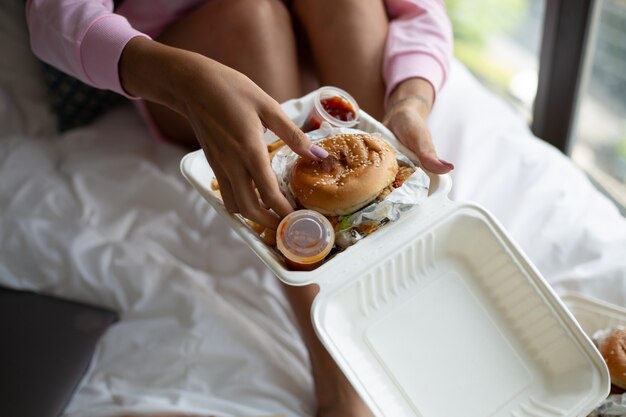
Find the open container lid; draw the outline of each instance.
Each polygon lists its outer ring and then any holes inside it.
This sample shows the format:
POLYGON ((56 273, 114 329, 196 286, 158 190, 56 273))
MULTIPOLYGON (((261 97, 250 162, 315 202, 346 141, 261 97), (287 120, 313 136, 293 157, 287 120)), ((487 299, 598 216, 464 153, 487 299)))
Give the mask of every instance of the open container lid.
POLYGON ((614 328, 620 326, 626 326, 626 308, 582 294, 573 292, 564 293, 560 298, 573 315, 587 335, 591 338, 597 331, 614 328))
MULTIPOLYGON (((610 384, 608 372, 603 359, 556 295, 495 219, 485 210, 475 205, 453 203, 446 197, 452 184, 448 176, 431 176, 431 193, 426 202, 336 256, 312 272, 288 271, 279 257, 272 251, 240 220, 228 214, 209 186, 213 175, 200 151, 186 156, 180 164, 184 175, 215 208, 280 279, 291 285, 317 284, 321 287, 312 309, 312 321, 320 339, 375 415, 383 417, 468 417, 509 416, 518 417, 585 416, 608 395, 610 384)), ((408 154, 389 131, 362 111, 360 130, 382 133, 383 137, 408 154)), ((284 104, 287 114, 298 123, 308 111, 311 95, 284 104)))
POLYGON ((584 416, 609 394, 609 377, 603 359, 546 283, 496 222, 485 210, 471 204, 455 204, 441 209, 440 214, 426 223, 414 218, 415 226, 403 228, 383 245, 376 246, 377 260, 359 265, 350 278, 324 281, 313 308, 313 318, 320 338, 376 415, 400 417, 407 416, 439 417, 450 416, 584 416))

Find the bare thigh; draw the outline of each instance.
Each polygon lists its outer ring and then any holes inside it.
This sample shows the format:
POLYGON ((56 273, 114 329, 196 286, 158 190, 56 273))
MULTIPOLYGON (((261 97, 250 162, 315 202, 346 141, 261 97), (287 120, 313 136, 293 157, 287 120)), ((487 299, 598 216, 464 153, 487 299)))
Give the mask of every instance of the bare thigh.
POLYGON ((358 101, 361 107, 377 118, 382 118, 384 110, 384 93, 385 89, 382 73, 383 56, 388 30, 388 20, 382 0, 295 0, 293 6, 294 12, 308 39, 318 79, 323 84, 337 86, 346 90, 358 101))
MULTIPOLYGON (((290 13, 281 0, 211 0, 165 30, 156 40, 171 46, 199 53, 243 73, 277 101, 283 101, 300 95, 295 37, 293 33, 290 13)), ((162 134, 169 139, 182 143, 196 144, 194 132, 184 117, 165 107, 154 103, 147 103, 148 109, 162 134)))

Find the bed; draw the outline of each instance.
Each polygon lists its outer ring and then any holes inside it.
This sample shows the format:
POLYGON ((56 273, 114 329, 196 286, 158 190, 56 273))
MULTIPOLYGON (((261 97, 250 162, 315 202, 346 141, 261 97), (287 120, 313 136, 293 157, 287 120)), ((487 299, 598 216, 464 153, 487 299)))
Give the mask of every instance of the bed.
MULTIPOLYGON (((110 308, 120 313, 121 320, 102 338, 91 365, 64 416, 76 417, 171 411, 221 416, 262 416, 278 414, 289 417, 314 415, 312 384, 306 351, 276 279, 180 175, 179 163, 186 150, 152 139, 131 105, 120 106, 86 127, 55 134, 53 117, 48 110, 35 59, 29 51, 20 2, 2 1, 0 7, 0 47, 9 56, 0 65, 0 285, 37 291, 110 308)), ((522 117, 483 87, 460 63, 454 62, 448 84, 439 96, 429 124, 441 157, 454 162, 452 198, 459 201, 473 201, 487 208, 496 216, 557 292, 577 291, 621 306, 626 306, 626 222, 614 205, 595 189, 582 172, 557 151, 532 135, 522 117)))

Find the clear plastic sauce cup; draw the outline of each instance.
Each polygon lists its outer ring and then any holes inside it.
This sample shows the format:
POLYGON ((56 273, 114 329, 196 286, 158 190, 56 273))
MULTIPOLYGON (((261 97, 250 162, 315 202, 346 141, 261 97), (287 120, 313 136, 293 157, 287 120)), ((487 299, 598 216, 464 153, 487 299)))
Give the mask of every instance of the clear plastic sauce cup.
POLYGON ((326 217, 312 210, 301 210, 288 214, 280 223, 277 230, 277 247, 284 256, 287 264, 291 269, 304 271, 314 269, 322 264, 334 245, 334 229, 326 217))
POLYGON ((334 87, 321 87, 318 91, 314 98, 314 102, 313 107, 302 127, 303 132, 307 132, 318 129, 323 121, 325 121, 336 127, 352 127, 358 123, 359 115, 359 108, 358 104, 354 98, 344 90, 334 87))

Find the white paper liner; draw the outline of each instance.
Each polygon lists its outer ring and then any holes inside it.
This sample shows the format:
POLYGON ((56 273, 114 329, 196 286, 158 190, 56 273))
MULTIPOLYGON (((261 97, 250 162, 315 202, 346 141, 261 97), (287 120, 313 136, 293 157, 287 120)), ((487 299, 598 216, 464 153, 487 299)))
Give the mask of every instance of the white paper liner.
MULTIPOLYGON (((399 165, 415 168, 415 172, 405 181, 401 187, 395 189, 381 201, 373 203, 348 216, 341 218, 340 229, 336 236, 336 244, 341 248, 346 248, 366 236, 355 229, 363 225, 381 225, 389 221, 396 221, 405 212, 419 205, 427 198, 430 182, 428 175, 395 147, 391 145, 395 152, 399 165)), ((291 204, 295 206, 295 199, 289 187, 289 179, 291 175, 291 171, 299 157, 288 147, 284 145, 275 155, 271 162, 274 171, 278 179, 280 188, 291 204)), ((324 121, 319 129, 308 133, 309 139, 314 143, 330 136, 345 133, 368 133, 359 130, 347 128, 335 128, 324 121)))
POLYGON ((610 327, 612 328, 601 329, 594 332, 591 338, 594 344, 599 348, 599 343, 612 333, 617 330, 621 330, 625 328, 625 326, 621 326, 610 327))

